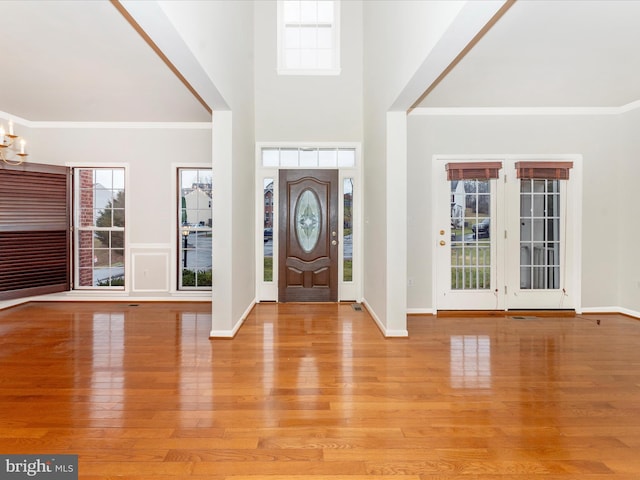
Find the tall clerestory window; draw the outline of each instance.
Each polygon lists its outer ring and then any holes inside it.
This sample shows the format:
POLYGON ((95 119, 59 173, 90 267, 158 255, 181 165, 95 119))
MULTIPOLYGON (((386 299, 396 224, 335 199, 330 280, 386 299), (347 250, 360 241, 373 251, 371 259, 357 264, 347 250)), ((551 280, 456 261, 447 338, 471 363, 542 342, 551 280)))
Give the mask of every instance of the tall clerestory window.
POLYGON ((339 0, 278 0, 278 73, 282 75, 336 75, 340 74, 339 16, 340 6, 339 0))

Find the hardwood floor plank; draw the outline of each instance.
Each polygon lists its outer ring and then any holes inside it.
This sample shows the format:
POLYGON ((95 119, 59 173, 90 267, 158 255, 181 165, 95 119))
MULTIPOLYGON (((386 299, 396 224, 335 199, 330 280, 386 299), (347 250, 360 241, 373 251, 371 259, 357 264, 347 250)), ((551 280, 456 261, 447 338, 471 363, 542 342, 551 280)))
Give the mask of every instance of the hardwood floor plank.
POLYGON ((506 316, 411 316, 408 321, 410 338, 384 339, 368 314, 340 304, 257 304, 233 340, 210 340, 211 305, 195 303, 51 303, 41 302, 0 311, 0 454, 78 454, 82 480, 130 479, 285 480, 315 479, 354 480, 389 478, 396 480, 637 480, 640 476, 640 321, 619 315, 599 315, 600 323, 578 316, 546 316, 522 322, 506 316))

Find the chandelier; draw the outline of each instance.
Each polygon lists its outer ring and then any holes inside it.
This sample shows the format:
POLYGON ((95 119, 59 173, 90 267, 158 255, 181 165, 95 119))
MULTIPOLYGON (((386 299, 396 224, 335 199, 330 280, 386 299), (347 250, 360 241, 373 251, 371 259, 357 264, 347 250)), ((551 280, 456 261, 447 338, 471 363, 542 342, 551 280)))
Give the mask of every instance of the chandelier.
POLYGON ((25 151, 26 140, 14 134, 13 122, 10 119, 9 124, 9 130, 7 134, 5 131, 4 126, 0 124, 0 159, 5 163, 9 165, 21 165, 28 155, 25 151))

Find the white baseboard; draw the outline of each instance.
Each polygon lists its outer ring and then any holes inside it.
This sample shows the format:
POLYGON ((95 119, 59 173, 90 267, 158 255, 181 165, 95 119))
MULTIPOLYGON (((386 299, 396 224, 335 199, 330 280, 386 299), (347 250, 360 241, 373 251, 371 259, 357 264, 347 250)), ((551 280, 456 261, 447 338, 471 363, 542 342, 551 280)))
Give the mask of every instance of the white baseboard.
POLYGON ((383 335, 387 338, 396 337, 408 337, 408 330, 395 330, 387 329, 365 298, 364 300, 363 298, 362 303, 365 307, 373 319, 383 335))
POLYGON ((636 318, 639 318, 640 320, 640 311, 636 311, 624 308, 620 308, 620 313, 636 318))
POLYGON ((606 314, 611 313, 618 314, 622 314, 630 316, 636 318, 640 318, 640 311, 636 311, 622 307, 616 306, 610 306, 606 307, 582 307, 582 313, 599 314, 597 313, 606 314))
POLYGON ((211 302, 211 292, 185 292, 156 295, 131 295, 127 292, 118 291, 114 292, 78 291, 65 292, 20 298, 4 301, 0 301, 0 310, 32 302, 211 302))
MULTIPOLYGON (((622 307, 616 306, 606 306, 602 307, 583 307, 575 312, 579 314, 584 313, 595 314, 599 313, 606 314, 622 314, 637 318, 640 318, 640 311, 636 311, 622 307)), ((434 309, 426 308, 411 308, 407 309, 407 315, 436 315, 437 311, 434 309)))
POLYGON ((434 309, 428 308, 408 308, 407 310, 407 314, 410 315, 436 315, 437 313, 438 312, 434 309))
POLYGON ((245 321, 248 316, 256 305, 256 300, 254 299, 247 308, 242 315, 238 320, 232 329, 228 330, 211 330, 209 338, 213 339, 217 338, 224 339, 233 339, 245 321))

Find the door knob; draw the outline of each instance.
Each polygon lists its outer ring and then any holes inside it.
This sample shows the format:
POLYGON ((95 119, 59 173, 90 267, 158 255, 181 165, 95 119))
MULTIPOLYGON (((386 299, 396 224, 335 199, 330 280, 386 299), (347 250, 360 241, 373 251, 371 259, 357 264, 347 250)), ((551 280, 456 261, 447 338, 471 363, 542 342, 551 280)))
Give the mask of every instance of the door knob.
POLYGON ((446 242, 443 240, 442 240, 438 243, 442 246, 446 245, 446 242))
POLYGON ((335 240, 334 239, 331 243, 333 246, 337 245, 337 241, 335 240))

